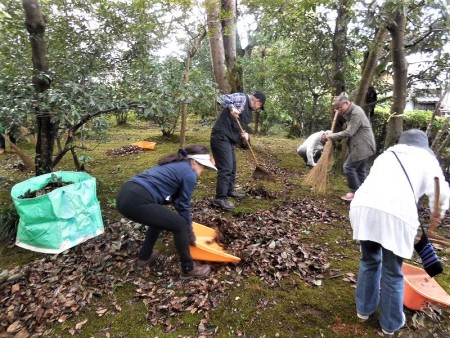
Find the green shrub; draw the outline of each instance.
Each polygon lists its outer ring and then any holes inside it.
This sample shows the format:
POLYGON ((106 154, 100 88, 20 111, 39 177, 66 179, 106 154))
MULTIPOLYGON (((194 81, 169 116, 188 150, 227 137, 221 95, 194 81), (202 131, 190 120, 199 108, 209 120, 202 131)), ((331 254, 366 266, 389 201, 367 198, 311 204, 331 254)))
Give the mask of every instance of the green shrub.
POLYGON ((17 230, 18 223, 19 217, 13 204, 11 203, 3 209, 0 214, 0 242, 8 242, 14 240, 17 230))
MULTIPOLYGON (((378 152, 384 149, 384 142, 386 134, 386 125, 390 115, 391 115, 389 107, 377 107, 374 115, 372 118, 372 125, 374 133, 378 152)), ((414 129, 412 128, 420 129, 425 131, 427 128, 432 116, 432 111, 425 111, 419 110, 417 111, 405 112, 403 118, 403 130, 414 129)), ((433 140, 437 133, 441 128, 446 118, 444 117, 436 117, 433 122, 431 131, 430 140, 433 140)), ((443 134, 442 139, 446 137, 446 134, 443 134)))

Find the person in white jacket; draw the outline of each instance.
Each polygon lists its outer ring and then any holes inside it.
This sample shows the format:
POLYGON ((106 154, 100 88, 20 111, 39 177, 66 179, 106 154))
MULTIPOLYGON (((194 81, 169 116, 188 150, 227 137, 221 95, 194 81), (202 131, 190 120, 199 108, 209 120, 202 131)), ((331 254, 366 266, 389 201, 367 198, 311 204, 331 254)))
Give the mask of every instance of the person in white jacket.
POLYGON ((433 152, 429 147, 427 135, 422 130, 413 129, 402 132, 398 144, 389 148, 376 159, 367 178, 356 192, 350 206, 350 220, 353 231, 353 239, 360 241, 361 256, 355 296, 357 316, 365 321, 380 305, 380 325, 384 334, 392 334, 404 326, 406 322, 403 307, 404 281, 402 271, 403 258, 410 259, 413 254, 415 237, 419 226, 417 203, 424 194, 428 196, 430 210, 433 210, 435 201, 434 194, 435 177, 439 178, 440 189, 439 208, 440 216, 429 215, 434 221, 440 222, 449 206, 449 186, 445 179, 441 168, 433 152), (402 170, 401 162, 407 174, 402 170))
POLYGON ((325 131, 321 130, 321 131, 315 133, 309 136, 303 143, 298 146, 297 150, 297 154, 302 157, 306 165, 311 168, 316 165, 321 156, 324 146, 327 141, 327 135, 331 133, 329 130, 325 131))

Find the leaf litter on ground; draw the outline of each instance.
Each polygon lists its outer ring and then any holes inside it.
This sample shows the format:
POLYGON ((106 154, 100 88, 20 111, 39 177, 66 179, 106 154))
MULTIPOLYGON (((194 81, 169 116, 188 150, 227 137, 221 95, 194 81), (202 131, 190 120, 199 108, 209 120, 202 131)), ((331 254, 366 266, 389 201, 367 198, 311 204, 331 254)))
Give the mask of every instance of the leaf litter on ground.
MULTIPOLYGON (((326 277, 331 251, 325 246, 302 240, 302 230, 315 228, 317 225, 337 221, 344 221, 346 218, 307 199, 300 199, 268 210, 244 215, 232 220, 219 216, 210 208, 208 201, 195 201, 193 211, 197 222, 217 228, 221 233, 227 251, 242 258, 238 265, 212 264, 212 273, 208 278, 185 282, 179 278, 179 265, 178 256, 174 254, 164 255, 153 266, 143 270, 137 270, 134 265, 137 253, 145 235, 145 227, 124 219, 118 222, 105 222, 105 233, 59 255, 52 255, 2 273, 5 277, 0 283, 0 332, 14 333, 27 332, 30 336, 44 334, 54 323, 66 321, 88 306, 98 297, 106 297, 112 300, 108 309, 98 309, 102 315, 106 311, 117 312, 120 307, 114 299, 114 285, 129 283, 135 286, 134 300, 144 302, 149 310, 146 318, 153 325, 163 325, 168 332, 177 329, 167 320, 181 312, 200 313, 204 319, 199 327, 204 333, 213 332, 218 328, 208 327, 209 311, 217 307, 222 300, 228 296, 230 290, 243 282, 244 277, 255 276, 271 287, 277 287, 282 279, 294 274, 312 285, 319 285, 318 281, 326 277)), ((164 246, 172 245, 172 238, 169 233, 160 237, 164 246)), ((75 325, 74 332, 81 330, 82 325, 75 325)))
MULTIPOLYGON (((319 238, 326 232, 323 227, 342 225, 349 235, 348 218, 328 209, 323 201, 305 198, 289 201, 270 209, 227 219, 210 207, 210 202, 205 200, 193 201, 193 212, 195 221, 217 229, 221 235, 217 240, 228 252, 242 259, 237 265, 212 263, 212 272, 208 278, 189 281, 180 281, 178 256, 174 254, 162 255, 152 267, 139 271, 135 266, 136 255, 145 235, 145 227, 124 219, 118 222, 106 221, 105 233, 57 256, 49 256, 9 271, 0 271, 0 334, 7 332, 23 338, 44 335, 56 322, 64 322, 92 304, 95 298, 104 297, 111 300, 108 308, 97 308, 99 317, 107 312, 120 312, 120 306, 114 298, 114 287, 119 284, 134 284, 134 301, 144 303, 148 309, 146 318, 150 325, 162 325, 166 332, 175 332, 177 328, 172 323, 170 319, 184 312, 200 314, 202 318, 197 328, 199 336, 210 337, 220 329, 210 324, 210 312, 249 276, 256 276, 264 283, 272 288, 277 288, 283 279, 295 274, 313 287, 323 287, 322 279, 340 278, 354 284, 354 275, 338 269, 330 269, 330 258, 343 259, 347 255, 332 250, 328 243, 312 240, 308 236, 319 238)), ((267 191, 261 183, 246 187, 249 198, 264 199, 276 199, 280 194, 267 191)), ((120 156, 144 152, 140 147, 125 146, 108 152, 108 156, 120 156)), ((274 158, 265 160, 267 168, 279 177, 290 175, 277 167, 274 158)), ((173 245, 172 235, 163 233, 159 241, 164 248, 173 245)), ((73 335, 80 331, 85 322, 80 322, 68 331, 73 335)), ((284 194, 297 187, 287 183, 284 187, 284 194)))

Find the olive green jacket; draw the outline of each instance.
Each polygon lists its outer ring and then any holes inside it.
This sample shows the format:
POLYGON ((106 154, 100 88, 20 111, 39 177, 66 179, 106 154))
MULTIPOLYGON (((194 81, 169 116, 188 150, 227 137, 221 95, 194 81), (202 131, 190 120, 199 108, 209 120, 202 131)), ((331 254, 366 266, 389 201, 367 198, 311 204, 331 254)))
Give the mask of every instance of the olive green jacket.
POLYGON ((359 161, 367 158, 376 153, 376 145, 374 136, 370 122, 362 108, 351 102, 349 108, 343 116, 347 122, 347 126, 345 130, 332 135, 332 140, 340 140, 347 137, 347 143, 350 157, 352 161, 359 161))

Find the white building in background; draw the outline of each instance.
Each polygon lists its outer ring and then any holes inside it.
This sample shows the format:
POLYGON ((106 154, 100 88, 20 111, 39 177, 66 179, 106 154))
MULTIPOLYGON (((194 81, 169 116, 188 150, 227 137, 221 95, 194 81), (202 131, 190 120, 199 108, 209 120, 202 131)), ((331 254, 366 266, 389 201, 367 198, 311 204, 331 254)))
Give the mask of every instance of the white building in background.
MULTIPOLYGON (((441 83, 448 83, 442 87, 430 87, 429 83, 417 82, 412 85, 410 89, 405 108, 405 111, 424 110, 435 111, 436 105, 440 102, 439 112, 443 115, 450 116, 450 74, 447 72, 442 74, 441 83)), ((418 73, 425 70, 429 65, 433 56, 415 55, 408 58, 408 73, 409 75, 418 73)))
POLYGON ((428 88, 425 90, 416 87, 411 90, 410 96, 408 96, 405 108, 405 111, 421 110, 425 110, 434 111, 436 108, 436 106, 442 98, 439 109, 442 115, 450 115, 450 89, 445 92, 445 89, 435 88, 432 93, 428 88))

